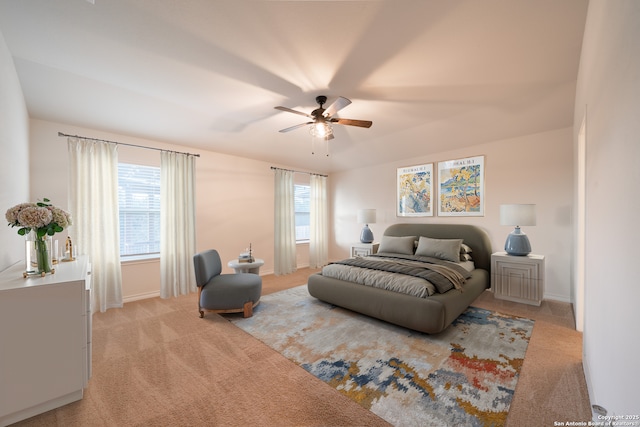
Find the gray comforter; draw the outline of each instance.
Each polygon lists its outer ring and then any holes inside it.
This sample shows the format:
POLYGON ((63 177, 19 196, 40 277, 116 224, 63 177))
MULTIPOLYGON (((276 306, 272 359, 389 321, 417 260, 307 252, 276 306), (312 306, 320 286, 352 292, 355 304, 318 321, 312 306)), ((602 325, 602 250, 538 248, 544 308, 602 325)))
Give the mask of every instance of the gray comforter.
POLYGON ((345 259, 325 266, 322 271, 323 276, 339 279, 407 294, 423 298, 432 295, 436 292, 443 293, 454 288, 462 291, 464 283, 470 276, 470 272, 454 263, 429 257, 386 253, 380 253, 372 256, 345 259))

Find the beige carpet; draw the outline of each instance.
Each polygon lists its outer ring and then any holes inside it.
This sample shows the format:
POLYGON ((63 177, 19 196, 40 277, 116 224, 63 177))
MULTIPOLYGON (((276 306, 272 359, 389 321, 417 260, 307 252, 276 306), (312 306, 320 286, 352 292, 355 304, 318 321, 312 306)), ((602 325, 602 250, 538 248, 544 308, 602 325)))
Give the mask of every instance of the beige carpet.
MULTIPOLYGON (((375 426, 388 424, 218 315, 208 313, 203 320, 198 318, 196 295, 164 300, 157 298, 129 303, 125 307, 94 315, 93 340, 93 375, 84 399, 16 424, 23 426, 238 426, 244 425, 275 426, 375 426)), ((507 426, 552 426, 555 420, 588 420, 591 415, 581 363, 581 335, 573 329, 573 318, 569 304, 544 302, 541 308, 494 300, 488 291, 474 305, 484 308, 535 319, 535 325, 507 422, 507 426)), ((306 283, 310 270, 300 270, 297 274, 281 277, 263 276, 263 294, 306 283)))
POLYGON ((575 322, 571 305, 566 303, 545 300, 539 307, 499 300, 494 298, 492 293, 486 292, 474 302, 474 306, 530 318, 536 321, 507 421, 507 426, 553 426, 555 421, 590 421, 592 416, 582 362, 582 333, 575 331, 575 322))

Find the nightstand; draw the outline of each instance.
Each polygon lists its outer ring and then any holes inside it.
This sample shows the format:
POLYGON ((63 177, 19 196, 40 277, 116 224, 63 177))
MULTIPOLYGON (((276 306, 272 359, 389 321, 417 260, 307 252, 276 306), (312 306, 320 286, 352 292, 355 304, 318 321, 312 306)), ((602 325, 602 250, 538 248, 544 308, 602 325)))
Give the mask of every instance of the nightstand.
POLYGON ((375 242, 373 243, 358 243, 351 246, 351 257, 362 257, 371 255, 377 253, 379 247, 379 243, 375 242))
POLYGON ((542 302, 544 290, 544 267, 545 257, 541 255, 530 254, 526 256, 515 256, 509 255, 505 252, 498 252, 491 255, 492 265, 491 287, 494 294, 495 298, 529 304, 539 306, 542 302))

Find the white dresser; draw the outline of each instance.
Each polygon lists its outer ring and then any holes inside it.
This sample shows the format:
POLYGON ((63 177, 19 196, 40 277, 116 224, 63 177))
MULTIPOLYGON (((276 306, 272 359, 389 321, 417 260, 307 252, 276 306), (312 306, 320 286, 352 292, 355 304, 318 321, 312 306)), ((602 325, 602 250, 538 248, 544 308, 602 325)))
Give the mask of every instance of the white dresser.
POLYGON ((23 278, 24 262, 18 263, 0 273, 0 426, 5 426, 80 399, 91 375, 91 355, 90 266, 86 257, 78 257, 76 261, 59 263, 54 274, 23 278))

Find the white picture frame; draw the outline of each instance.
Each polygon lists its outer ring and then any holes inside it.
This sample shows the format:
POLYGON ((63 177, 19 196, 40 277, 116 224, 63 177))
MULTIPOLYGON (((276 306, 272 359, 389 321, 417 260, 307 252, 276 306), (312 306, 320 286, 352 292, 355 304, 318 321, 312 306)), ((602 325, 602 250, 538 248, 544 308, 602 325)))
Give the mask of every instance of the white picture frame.
POLYGON ((433 216, 433 163, 424 164, 397 168, 397 184, 396 215, 400 217, 418 217, 433 216))

